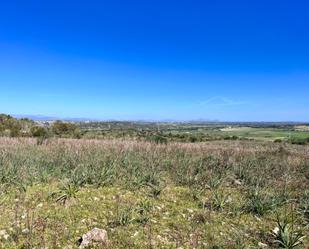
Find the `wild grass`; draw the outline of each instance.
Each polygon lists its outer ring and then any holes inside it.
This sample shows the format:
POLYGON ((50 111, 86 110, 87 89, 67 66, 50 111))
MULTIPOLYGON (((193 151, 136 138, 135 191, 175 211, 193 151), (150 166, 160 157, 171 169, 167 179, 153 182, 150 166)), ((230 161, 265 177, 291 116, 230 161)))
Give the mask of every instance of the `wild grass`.
POLYGON ((131 140, 47 139, 42 144, 31 138, 0 138, 0 241, 0 248, 30 248, 37 247, 62 248, 66 246, 77 249, 76 238, 96 226, 108 230, 112 248, 257 248, 265 243, 270 248, 277 248, 280 237, 293 241, 297 240, 296 246, 303 248, 308 247, 308 220, 309 146, 248 141, 217 141, 202 143, 175 143, 161 144, 131 140), (282 232, 279 238, 275 238, 271 231, 279 224, 276 216, 292 203, 295 207, 295 226, 302 237, 301 241, 281 221, 282 232))

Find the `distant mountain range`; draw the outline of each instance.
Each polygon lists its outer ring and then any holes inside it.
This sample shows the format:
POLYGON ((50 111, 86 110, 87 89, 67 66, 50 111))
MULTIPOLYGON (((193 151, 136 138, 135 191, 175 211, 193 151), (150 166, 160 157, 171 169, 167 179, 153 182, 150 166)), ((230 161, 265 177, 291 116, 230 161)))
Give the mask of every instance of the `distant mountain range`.
POLYGON ((148 119, 125 120, 117 119, 104 119, 82 118, 72 118, 68 117, 64 118, 50 116, 40 115, 15 114, 10 115, 18 119, 23 118, 28 118, 35 121, 51 121, 58 120, 74 122, 84 122, 88 121, 97 122, 103 121, 101 122, 123 122, 127 121, 129 122, 154 123, 158 122, 163 123, 184 123, 201 124, 205 123, 232 124, 252 124, 256 123, 265 124, 308 124, 309 122, 286 121, 273 121, 275 122, 267 121, 225 121, 206 119, 179 120, 175 119, 160 119, 162 120, 148 119))
POLYGON ((22 115, 16 114, 18 115, 13 114, 12 116, 19 119, 24 118, 26 118, 37 121, 49 121, 57 119, 58 118, 48 116, 38 115, 22 115))
POLYGON ((39 115, 16 114, 12 114, 12 116, 19 119, 22 118, 27 118, 36 121, 50 121, 59 120, 68 121, 79 122, 92 121, 96 122, 103 121, 124 121, 145 122, 164 122, 168 123, 179 122, 193 123, 212 122, 220 122, 219 120, 201 119, 191 120, 187 120, 167 119, 163 119, 159 120, 153 119, 139 119, 133 120, 109 119, 102 119, 82 118, 71 118, 69 117, 63 118, 51 116, 39 115))
POLYGON ((52 121, 56 120, 71 121, 77 122, 94 121, 98 121, 100 120, 85 118, 64 118, 48 116, 40 115, 28 115, 18 114, 14 115, 14 113, 12 116, 19 119, 22 118, 27 118, 36 121, 52 121))

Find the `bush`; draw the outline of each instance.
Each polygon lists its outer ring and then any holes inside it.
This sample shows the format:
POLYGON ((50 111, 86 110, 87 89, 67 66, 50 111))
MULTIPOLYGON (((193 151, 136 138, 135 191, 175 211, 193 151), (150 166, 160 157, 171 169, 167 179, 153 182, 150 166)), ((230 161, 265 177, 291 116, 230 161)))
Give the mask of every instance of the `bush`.
POLYGON ((13 137, 18 137, 20 135, 21 127, 20 125, 16 123, 17 124, 15 124, 10 127, 10 136, 13 137))
POLYGON ((152 135, 148 137, 147 137, 146 141, 147 140, 151 142, 153 142, 157 144, 167 144, 168 141, 167 138, 160 135, 152 135))
POLYGON ((290 139, 290 143, 295 144, 301 145, 305 145, 309 144, 309 137, 305 138, 297 138, 295 137, 290 139))
POLYGON ((234 135, 232 136, 226 136, 222 139, 227 140, 237 140, 240 138, 238 136, 234 135))
POLYGON ((33 126, 30 130, 32 136, 35 137, 46 137, 48 136, 48 132, 46 128, 38 126, 33 126))
POLYGON ((73 135, 74 133, 77 129, 76 125, 71 123, 67 123, 60 121, 55 121, 52 125, 52 132, 56 135, 60 136, 65 135, 73 135))

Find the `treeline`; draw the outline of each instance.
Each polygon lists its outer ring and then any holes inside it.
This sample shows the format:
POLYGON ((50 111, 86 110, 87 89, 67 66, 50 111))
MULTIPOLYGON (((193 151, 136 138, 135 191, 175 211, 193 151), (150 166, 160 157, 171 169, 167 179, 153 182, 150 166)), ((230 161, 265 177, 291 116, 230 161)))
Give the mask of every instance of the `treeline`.
POLYGON ((13 117, 9 115, 4 114, 0 114, 0 134, 3 136, 7 136, 16 137, 25 135, 30 134, 31 127, 35 126, 35 122, 31 120, 26 118, 20 119, 16 119, 13 117))
POLYGON ((73 123, 69 123, 60 121, 56 121, 47 126, 42 124, 37 123, 32 120, 25 118, 17 119, 9 115, 4 114, 0 114, 0 136, 21 137, 37 137, 42 139, 55 136, 60 137, 64 137, 81 138, 81 130, 73 123))
MULTIPOLYGON (((202 142, 216 140, 236 140, 241 138, 234 136, 216 136, 204 133, 199 133, 183 132, 175 134, 168 132, 158 131, 156 126, 150 130, 148 125, 143 129, 140 127, 135 128, 131 127, 127 129, 122 128, 118 125, 117 127, 111 126, 109 130, 96 130, 83 129, 80 123, 72 123, 60 121, 56 121, 44 126, 44 123, 38 123, 26 118, 21 119, 17 119, 9 115, 4 114, 0 114, 0 136, 21 137, 36 137, 41 144, 44 139, 51 137, 78 138, 111 139, 116 138, 126 138, 157 143, 180 142, 202 142)), ((125 123, 126 127, 129 124, 125 123)))
MULTIPOLYGON (((198 132, 195 127, 186 127, 185 129, 181 127, 174 127, 173 130, 165 129, 159 130, 163 127, 154 126, 151 128, 147 123, 143 128, 141 123, 136 127, 134 127, 134 123, 124 122, 122 127, 120 122, 110 122, 112 123, 102 122, 108 129, 89 129, 89 127, 85 128, 88 124, 86 123, 73 123, 60 121, 48 122, 36 122, 28 118, 17 119, 9 115, 4 114, 0 114, 0 136, 15 137, 37 137, 38 144, 42 144, 46 139, 53 137, 70 138, 103 139, 130 139, 142 141, 147 141, 159 144, 165 144, 169 142, 182 142, 187 143, 204 142, 218 140, 252 140, 248 138, 240 136, 214 133, 210 132, 198 132)), ((289 139, 277 139, 273 141, 277 143, 286 142, 294 144, 305 145, 309 145, 309 138, 290 137, 289 139)))
POLYGON ((218 140, 247 140, 249 139, 239 137, 237 136, 227 136, 229 135, 221 136, 211 134, 199 132, 195 133, 180 133, 174 134, 170 132, 166 133, 158 131, 159 132, 150 132, 138 133, 139 137, 143 137, 146 139, 145 140, 157 143, 178 142, 184 142, 191 143, 204 142, 218 140))

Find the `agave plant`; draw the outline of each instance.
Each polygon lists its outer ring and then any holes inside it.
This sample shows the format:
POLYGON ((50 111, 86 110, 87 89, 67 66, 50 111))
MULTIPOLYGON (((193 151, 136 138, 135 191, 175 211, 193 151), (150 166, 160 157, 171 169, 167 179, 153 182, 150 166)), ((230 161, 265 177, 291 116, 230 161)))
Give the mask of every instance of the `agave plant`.
POLYGON ((211 189, 218 189, 222 182, 223 182, 224 178, 220 175, 216 175, 216 176, 211 177, 208 181, 207 187, 211 189))
POLYGON ((63 204, 66 204, 67 201, 73 198, 76 198, 76 194, 79 190, 77 186, 76 185, 71 183, 66 183, 68 184, 63 184, 59 189, 59 191, 52 193, 53 194, 51 195, 56 197, 56 202, 63 204))
POLYGON ((222 210, 226 207, 230 200, 229 196, 220 191, 215 191, 215 192, 213 196, 212 202, 212 206, 217 210, 222 210))
POLYGON ((304 220, 306 225, 309 225, 309 190, 306 190, 303 197, 300 200, 298 211, 302 216, 303 214, 304 220))
POLYGON ((278 214, 277 216, 277 227, 273 230, 273 234, 275 237, 275 242, 280 246, 278 247, 289 249, 295 248, 302 244, 302 240, 303 240, 305 236, 302 233, 300 229, 295 229, 295 223, 293 217, 291 221, 286 217, 282 219, 281 220, 278 214))
POLYGON ((263 192, 257 187, 253 189, 248 192, 247 196, 247 200, 243 208, 246 212, 255 214, 261 216, 265 215, 265 214, 274 210, 280 203, 277 197, 273 195, 271 195, 265 191, 263 192))

